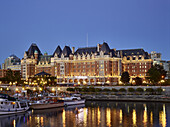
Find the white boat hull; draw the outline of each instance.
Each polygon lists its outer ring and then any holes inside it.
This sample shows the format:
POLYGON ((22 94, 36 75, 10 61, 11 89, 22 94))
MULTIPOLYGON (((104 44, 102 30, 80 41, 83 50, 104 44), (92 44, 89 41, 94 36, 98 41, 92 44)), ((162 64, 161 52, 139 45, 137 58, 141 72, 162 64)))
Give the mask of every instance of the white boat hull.
POLYGON ((0 110, 0 115, 4 115, 15 114, 25 112, 30 108, 28 107, 26 108, 14 110, 7 110, 9 109, 5 110, 0 110))
POLYGON ((64 101, 64 106, 75 105, 84 104, 85 102, 85 100, 72 100, 70 101, 64 101))
POLYGON ((48 104, 33 104, 29 107, 32 109, 45 109, 52 108, 63 107, 64 105, 64 103, 56 103, 50 104, 52 103, 48 104))

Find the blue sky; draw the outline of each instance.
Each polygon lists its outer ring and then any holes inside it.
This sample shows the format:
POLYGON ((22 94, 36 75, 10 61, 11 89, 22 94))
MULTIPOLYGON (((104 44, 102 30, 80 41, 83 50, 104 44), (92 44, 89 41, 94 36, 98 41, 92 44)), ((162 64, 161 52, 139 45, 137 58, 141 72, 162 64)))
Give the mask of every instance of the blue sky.
POLYGON ((79 47, 86 47, 86 37, 88 32, 88 38, 89 46, 95 46, 99 43, 103 43, 103 40, 107 42, 111 48, 121 49, 142 48, 149 52, 153 51, 162 52, 162 59, 170 60, 170 0, 10 0, 1 0, 0 3, 0 65, 10 54, 15 54, 22 59, 24 52, 28 49, 32 42, 36 42, 43 54, 46 50, 51 55, 59 44, 63 48, 65 45, 79 47))

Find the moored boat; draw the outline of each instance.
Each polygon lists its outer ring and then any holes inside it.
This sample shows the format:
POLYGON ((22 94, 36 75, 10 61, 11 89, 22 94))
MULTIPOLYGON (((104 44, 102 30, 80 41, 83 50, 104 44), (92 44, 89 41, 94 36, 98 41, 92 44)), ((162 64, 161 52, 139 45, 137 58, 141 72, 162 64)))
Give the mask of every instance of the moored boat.
POLYGON ((27 102, 17 101, 8 101, 10 100, 0 98, 0 115, 6 115, 20 113, 27 111, 29 108, 27 102))
POLYGON ((30 108, 33 109, 43 109, 54 108, 63 107, 64 106, 64 102, 56 99, 46 99, 48 100, 43 99, 45 100, 40 100, 32 102, 30 102, 30 108))
POLYGON ((64 97, 60 99, 64 101, 64 106, 77 105, 81 104, 85 104, 85 99, 81 99, 80 97, 64 97))

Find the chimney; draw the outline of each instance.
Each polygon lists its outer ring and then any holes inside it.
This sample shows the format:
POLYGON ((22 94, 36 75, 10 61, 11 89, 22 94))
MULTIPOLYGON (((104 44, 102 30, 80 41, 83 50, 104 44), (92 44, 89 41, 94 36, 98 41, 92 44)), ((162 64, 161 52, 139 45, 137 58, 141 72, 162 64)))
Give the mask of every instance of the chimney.
POLYGON ((73 55, 75 51, 75 47, 72 47, 72 53, 73 55))
POLYGON ((100 44, 97 44, 97 52, 99 52, 100 46, 100 44))
POLYGON ((123 58, 123 54, 121 49, 120 53, 120 57, 123 58))

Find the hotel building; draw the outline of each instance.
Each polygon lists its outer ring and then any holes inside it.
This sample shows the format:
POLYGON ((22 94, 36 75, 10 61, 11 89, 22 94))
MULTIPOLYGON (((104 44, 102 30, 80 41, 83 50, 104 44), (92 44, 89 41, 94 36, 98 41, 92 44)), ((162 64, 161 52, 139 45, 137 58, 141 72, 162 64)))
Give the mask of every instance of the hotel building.
POLYGON ((137 49, 121 50, 111 49, 105 41, 103 44, 99 44, 95 47, 91 47, 79 48, 77 50, 73 47, 65 46, 63 51, 59 45, 51 56, 46 53, 43 55, 36 44, 32 44, 29 49, 25 52, 24 57, 21 61, 21 68, 22 78, 27 81, 29 77, 33 77, 36 74, 42 71, 49 73, 53 76, 57 77, 57 83, 60 84, 64 83, 85 84, 89 85, 92 84, 104 84, 106 83, 112 85, 116 84, 121 83, 120 80, 122 72, 127 71, 129 72, 132 81, 136 76, 140 77, 144 80, 146 76, 146 73, 153 63, 149 54, 142 49, 137 49))

